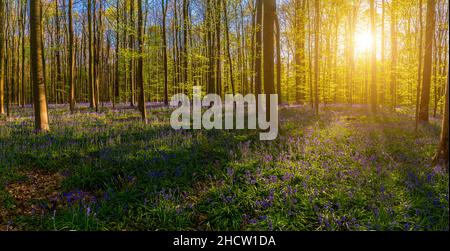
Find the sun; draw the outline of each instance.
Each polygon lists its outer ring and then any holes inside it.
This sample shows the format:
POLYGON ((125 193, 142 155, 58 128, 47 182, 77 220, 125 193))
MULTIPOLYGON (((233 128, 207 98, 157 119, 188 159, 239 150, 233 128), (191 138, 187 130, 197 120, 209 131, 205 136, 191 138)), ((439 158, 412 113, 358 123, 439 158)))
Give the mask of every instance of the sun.
POLYGON ((366 31, 358 33, 355 36, 355 46, 356 52, 361 53, 368 52, 372 47, 372 36, 370 32, 366 31))

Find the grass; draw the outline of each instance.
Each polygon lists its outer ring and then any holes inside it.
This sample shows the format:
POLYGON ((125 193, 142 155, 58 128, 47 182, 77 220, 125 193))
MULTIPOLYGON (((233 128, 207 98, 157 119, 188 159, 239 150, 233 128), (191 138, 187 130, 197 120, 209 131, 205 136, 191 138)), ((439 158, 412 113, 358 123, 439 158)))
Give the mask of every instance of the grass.
POLYGON ((52 133, 34 135, 31 107, 17 110, 13 119, 0 118, 0 230, 331 230, 448 230, 449 214, 449 178, 448 173, 429 164, 437 146, 440 128, 436 121, 415 133, 413 118, 404 113, 383 112, 376 115, 369 114, 364 107, 334 106, 322 109, 320 119, 316 119, 309 108, 284 107, 280 112, 280 133, 277 140, 269 142, 259 141, 258 131, 212 131, 200 130, 174 131, 169 126, 170 109, 152 107, 149 125, 140 124, 139 113, 131 109, 102 109, 98 114, 82 107, 78 113, 70 115, 66 107, 58 106, 50 108, 52 133))

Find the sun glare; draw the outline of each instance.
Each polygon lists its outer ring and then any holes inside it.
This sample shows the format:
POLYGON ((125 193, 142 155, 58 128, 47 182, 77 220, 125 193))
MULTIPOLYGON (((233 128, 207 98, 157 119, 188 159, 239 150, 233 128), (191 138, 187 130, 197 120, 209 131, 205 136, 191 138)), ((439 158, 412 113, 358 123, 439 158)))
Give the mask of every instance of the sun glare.
POLYGON ((357 53, 362 53, 366 52, 370 50, 372 46, 372 36, 370 32, 366 31, 359 33, 356 34, 355 39, 355 48, 357 53))

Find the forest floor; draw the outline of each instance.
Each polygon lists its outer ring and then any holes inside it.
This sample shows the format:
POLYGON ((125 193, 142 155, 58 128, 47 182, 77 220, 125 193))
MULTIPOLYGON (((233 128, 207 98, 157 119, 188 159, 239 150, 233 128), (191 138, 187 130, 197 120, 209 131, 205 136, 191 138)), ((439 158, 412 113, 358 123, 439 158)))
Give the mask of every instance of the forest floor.
POLYGON ((449 230, 449 175, 442 168, 429 165, 438 145, 440 127, 437 120, 415 132, 411 111, 382 112, 373 116, 363 107, 332 106, 321 108, 320 119, 315 118, 309 107, 283 107, 280 112, 280 133, 277 140, 268 142, 259 141, 259 132, 250 130, 176 131, 169 126, 170 110, 165 108, 150 108, 150 124, 144 125, 140 122, 139 113, 133 109, 118 109, 102 108, 97 114, 84 107, 72 116, 64 106, 52 106, 50 112, 52 133, 36 135, 33 131, 32 108, 14 109, 13 119, 0 118, 0 230, 445 230, 449 230))

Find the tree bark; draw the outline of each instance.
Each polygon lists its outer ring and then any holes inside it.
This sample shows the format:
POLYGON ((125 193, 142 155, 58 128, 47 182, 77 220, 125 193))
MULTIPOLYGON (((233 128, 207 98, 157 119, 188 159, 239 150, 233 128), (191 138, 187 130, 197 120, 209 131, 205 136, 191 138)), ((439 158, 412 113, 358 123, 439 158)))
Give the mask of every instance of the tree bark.
POLYGON ((320 64, 319 59, 320 43, 319 39, 320 33, 320 0, 315 0, 315 28, 314 26, 315 32, 315 41, 314 43, 315 49, 314 76, 314 109, 313 109, 316 116, 319 116, 319 95, 318 91, 319 79, 320 64))
POLYGON ((263 36, 264 58, 264 91, 266 95, 266 118, 270 120, 270 94, 275 94, 274 79, 274 59, 275 53, 274 48, 275 40, 274 42, 275 28, 276 2, 276 0, 265 0, 263 7, 264 8, 263 29, 263 36))
POLYGON ((216 58, 216 93, 220 96, 222 96, 222 75, 221 54, 221 20, 222 14, 221 16, 222 1, 218 0, 216 2, 216 18, 215 22, 216 28, 216 58))
MULTIPOLYGON (((132 31, 129 35, 129 50, 131 51, 131 55, 132 55, 129 61, 129 72, 130 92, 130 98, 129 102, 131 107, 134 107, 135 95, 134 91, 135 87, 134 65, 134 42, 135 44, 134 37, 134 32, 132 31)), ((134 4, 135 0, 130 0, 130 22, 131 30, 135 30, 134 15, 134 4)))
POLYGON ((21 11, 21 15, 22 43, 21 47, 22 53, 22 58, 21 73, 22 97, 22 108, 24 108, 27 101, 26 96, 26 91, 25 93, 26 88, 25 81, 25 39, 25 14, 27 3, 26 4, 26 0, 24 4, 22 1, 21 11))
POLYGON ((44 132, 50 130, 47 109, 46 93, 45 90, 43 67, 41 57, 42 59, 42 51, 43 49, 41 27, 41 13, 40 0, 30 0, 30 33, 31 67, 31 73, 33 77, 34 93, 35 126, 37 132, 44 132))
POLYGON ((262 26, 263 4, 263 0, 256 0, 256 28, 255 55, 255 94, 257 95, 262 93, 262 38, 262 26))
POLYGON ((373 113, 376 113, 378 109, 377 100, 378 93, 377 92, 377 75, 376 42, 376 19, 375 0, 370 0, 370 5, 371 27, 372 38, 371 59, 371 92, 371 102, 370 100, 371 105, 371 109, 373 113))
POLYGON ((229 31, 228 19, 227 2, 224 0, 223 1, 224 11, 225 29, 227 44, 227 56, 229 64, 229 72, 231 86, 233 95, 235 95, 235 84, 233 74, 233 66, 232 62, 231 53, 229 31))
POLYGON ((140 93, 139 102, 141 114, 142 119, 145 124, 147 123, 146 107, 145 98, 145 92, 143 76, 143 45, 144 41, 143 26, 143 18, 142 5, 142 1, 138 0, 138 53, 139 51, 138 60, 138 65, 136 82, 140 89, 140 93))
POLYGON ((277 68, 277 87, 278 101, 280 104, 284 101, 282 99, 281 86, 281 78, 282 74, 281 70, 282 68, 281 55, 281 31, 279 22, 278 17, 278 15, 276 15, 274 20, 276 29, 276 48, 277 68))
POLYGON ((207 38, 208 46, 207 44, 208 56, 208 88, 208 93, 213 93, 215 92, 215 88, 214 67, 214 58, 213 41, 212 14, 211 14, 213 10, 211 2, 211 0, 207 0, 206 16, 207 38))
POLYGON ((94 74, 94 49, 93 40, 92 7, 92 0, 88 0, 88 11, 87 9, 88 15, 88 54, 89 58, 88 63, 88 76, 89 94, 90 108, 95 108, 96 101, 95 100, 95 96, 94 81, 95 83, 94 74))
POLYGON ((74 113, 75 107, 75 62, 74 41, 73 20, 73 12, 72 14, 73 6, 73 0, 69 0, 68 8, 69 24, 69 97, 70 109, 71 113, 74 113))
POLYGON ((4 15, 5 11, 4 10, 5 6, 4 4, 4 0, 0 0, 0 28, 1 26, 0 33, 0 114, 5 114, 4 101, 5 90, 4 89, 5 82, 4 61, 5 56, 4 51, 4 35, 5 37, 4 30, 4 15))
POLYGON ((189 0, 183 0, 183 58, 182 56, 183 64, 183 91, 184 93, 188 82, 188 34, 189 14, 189 0))
POLYGON ((295 82, 296 86, 295 90, 296 96, 296 102, 300 104, 304 103, 304 87, 306 83, 306 78, 305 59, 306 61, 305 52, 305 14, 306 0, 295 0, 295 11, 295 21, 298 31, 294 37, 295 53, 294 52, 295 62, 295 82))
POLYGON ((60 45, 61 47, 60 40, 61 42, 60 35, 60 22, 59 9, 58 0, 55 0, 55 17, 56 21, 55 23, 56 29, 56 33, 55 37, 56 41, 55 45, 57 49, 56 50, 55 52, 56 56, 56 81, 55 85, 57 90, 56 97, 56 99, 57 103, 61 103, 63 99, 63 97, 62 93, 64 88, 63 87, 63 75, 62 77, 63 72, 62 71, 61 60, 60 45))
POLYGON ((393 0, 391 4, 391 59, 391 72, 390 89, 391 103, 391 107, 393 110, 396 108, 397 98, 396 99, 397 93, 397 67, 398 55, 397 32, 397 23, 396 8, 396 4, 397 0, 393 0))
POLYGON ((162 6, 162 28, 163 48, 163 54, 164 74, 164 104, 168 106, 168 67, 167 50, 166 25, 167 9, 168 3, 167 5, 166 0, 162 0, 161 2, 162 6))
POLYGON ((443 116, 442 122, 442 126, 438 151, 435 157, 434 158, 433 163, 436 165, 443 165, 447 170, 448 172, 449 166, 449 87, 449 83, 448 81, 445 90, 445 110, 443 116))
POLYGON ((429 122, 429 103, 430 99, 431 79, 432 66, 433 44, 433 40, 435 32, 435 8, 436 0, 428 0, 427 7, 427 19, 426 30, 425 53, 423 75, 422 93, 420 105, 419 116, 419 122, 429 122))

